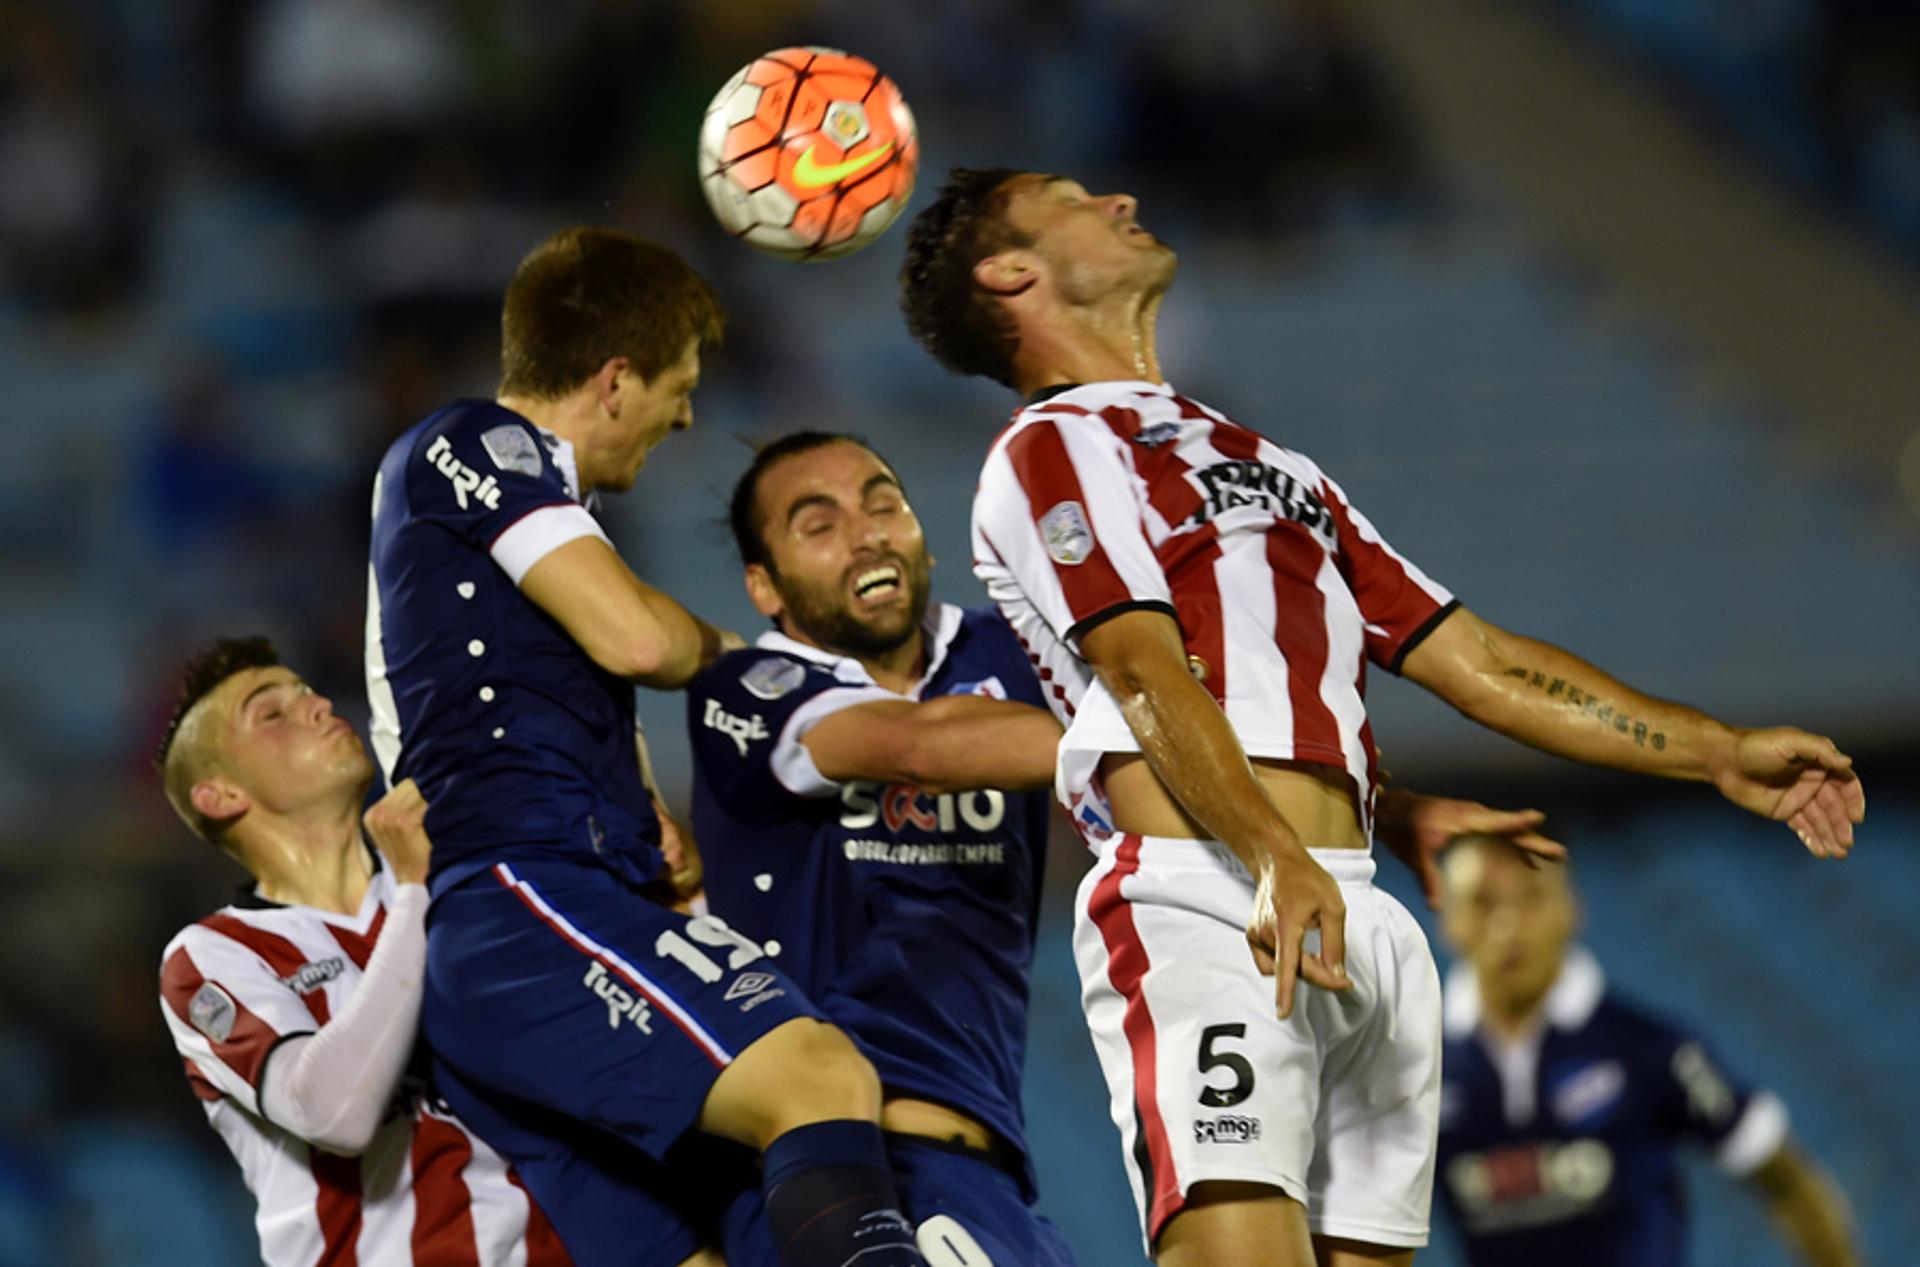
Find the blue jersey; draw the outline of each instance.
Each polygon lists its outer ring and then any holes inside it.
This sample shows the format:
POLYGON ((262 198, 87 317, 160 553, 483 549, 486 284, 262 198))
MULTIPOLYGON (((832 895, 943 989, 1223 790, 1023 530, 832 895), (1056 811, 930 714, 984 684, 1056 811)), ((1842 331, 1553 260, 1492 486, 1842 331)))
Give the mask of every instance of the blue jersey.
POLYGON ((1576 947, 1544 1002, 1545 1023, 1537 1035, 1505 1046, 1480 1030, 1478 994, 1471 973, 1460 964, 1448 982, 1438 1169, 1440 1198, 1461 1233, 1473 1267, 1678 1267, 1686 1261, 1684 1202, 1676 1166, 1676 1148, 1687 1141, 1711 1147, 1725 1168, 1747 1174, 1772 1157, 1785 1139, 1786 1113, 1775 1097, 1750 1091, 1725 1072, 1697 1037, 1608 995, 1593 957, 1576 947))
MULTIPOLYGON (((860 1043, 889 1092, 944 1103, 984 1123, 1020 1153, 1029 1200, 1034 1184, 1026 1155, 1020 1092, 1031 964, 1050 800, 1046 793, 985 791, 935 795, 911 786, 825 780, 800 741, 810 727, 840 709, 896 695, 877 686, 859 663, 770 634, 755 648, 725 656, 694 679, 687 698, 695 768, 693 825, 705 862, 709 909, 734 927, 780 947, 776 961, 827 1016, 860 1043)), ((1011 631, 995 612, 938 606, 930 616, 929 666, 918 695, 987 694, 1044 708, 1039 682, 1011 631)))
POLYGON ((412 776, 428 801, 435 893, 503 859, 568 856, 595 860, 635 884, 660 874, 659 825, 637 769, 633 687, 597 666, 560 625, 520 594, 517 583, 545 553, 583 535, 605 536, 582 503, 570 445, 496 403, 467 399, 440 410, 402 435, 385 454, 375 483, 366 651, 373 747, 390 784, 412 776))

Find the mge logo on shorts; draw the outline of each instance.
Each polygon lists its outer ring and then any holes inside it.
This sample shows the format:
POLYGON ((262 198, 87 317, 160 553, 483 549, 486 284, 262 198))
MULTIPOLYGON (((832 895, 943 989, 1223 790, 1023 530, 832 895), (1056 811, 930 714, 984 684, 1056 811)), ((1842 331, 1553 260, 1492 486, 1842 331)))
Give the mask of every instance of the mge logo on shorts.
POLYGON ((608 1026, 618 1030, 623 1017, 642 1032, 651 1035, 651 1009, 646 1000, 634 994, 614 980, 601 962, 595 960, 590 965, 582 982, 605 1002, 608 1012, 608 1026))

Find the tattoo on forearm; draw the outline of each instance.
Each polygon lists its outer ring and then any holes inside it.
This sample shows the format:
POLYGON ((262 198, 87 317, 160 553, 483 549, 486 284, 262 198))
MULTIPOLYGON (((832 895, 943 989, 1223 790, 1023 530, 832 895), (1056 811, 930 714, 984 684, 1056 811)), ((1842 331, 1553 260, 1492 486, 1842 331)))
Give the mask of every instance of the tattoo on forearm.
POLYGON ((1567 704, 1579 707, 1581 711, 1639 746, 1663 752, 1667 745, 1667 737, 1663 732, 1650 729, 1649 723, 1616 709, 1593 694, 1564 679, 1520 666, 1514 666, 1505 671, 1505 676, 1515 678, 1528 687, 1556 699, 1564 699, 1567 704))

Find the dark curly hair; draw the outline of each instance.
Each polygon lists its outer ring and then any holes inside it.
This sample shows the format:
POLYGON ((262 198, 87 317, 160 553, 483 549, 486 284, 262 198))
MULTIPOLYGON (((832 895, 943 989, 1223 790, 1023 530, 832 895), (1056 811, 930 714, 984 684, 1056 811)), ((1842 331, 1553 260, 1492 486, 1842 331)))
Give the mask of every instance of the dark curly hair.
POLYGON ((1030 245, 1033 239, 1007 222, 1008 181, 1024 173, 1008 168, 975 169, 954 168, 935 199, 911 223, 900 277, 902 309, 911 335, 948 370, 959 374, 984 376, 1013 387, 1012 360, 1018 341, 1011 322, 994 298, 977 288, 971 275, 977 262, 1010 247, 1030 245))

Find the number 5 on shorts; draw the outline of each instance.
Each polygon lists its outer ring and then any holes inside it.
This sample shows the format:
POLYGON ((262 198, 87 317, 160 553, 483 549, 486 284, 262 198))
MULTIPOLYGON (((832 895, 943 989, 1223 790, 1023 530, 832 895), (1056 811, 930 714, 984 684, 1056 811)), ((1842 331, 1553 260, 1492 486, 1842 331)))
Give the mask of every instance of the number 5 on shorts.
POLYGON ((1208 1085, 1198 1096, 1200 1104, 1212 1108, 1228 1108, 1244 1102, 1253 1092, 1255 1078, 1252 1066, 1244 1056, 1232 1051, 1215 1051, 1215 1043, 1223 1039, 1240 1039, 1246 1037, 1245 1023, 1228 1023, 1208 1026, 1202 1031, 1198 1052, 1198 1069, 1203 1075, 1219 1068, 1230 1070, 1235 1078, 1233 1084, 1222 1089, 1208 1085))

